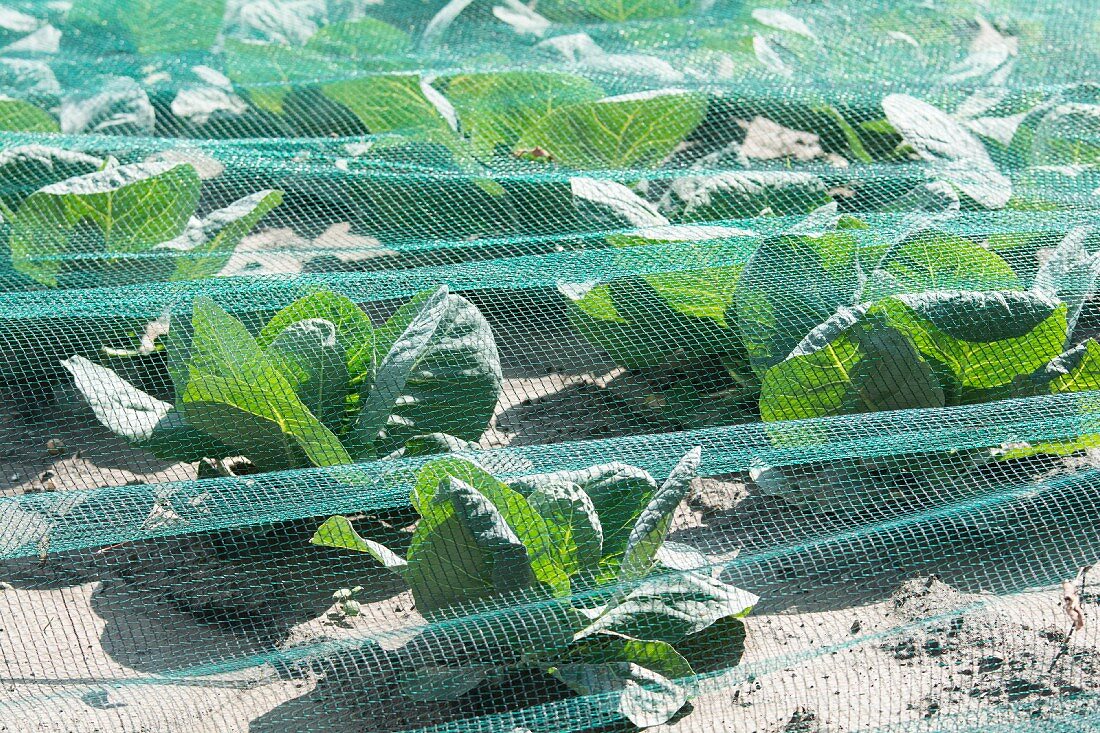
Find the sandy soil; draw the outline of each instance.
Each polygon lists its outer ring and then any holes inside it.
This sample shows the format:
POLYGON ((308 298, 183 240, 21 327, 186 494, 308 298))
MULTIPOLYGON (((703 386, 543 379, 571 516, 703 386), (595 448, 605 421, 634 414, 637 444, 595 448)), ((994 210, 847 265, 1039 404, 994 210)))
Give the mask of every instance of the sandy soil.
MULTIPOLYGON (((901 586, 888 601, 828 612, 750 616, 745 657, 731 679, 710 681, 716 689, 697 697, 689 713, 663 731, 850 731, 909 721, 959 719, 977 725, 1002 720, 1023 720, 1072 705, 1071 693, 1100 692, 1100 602, 1100 582, 1089 585, 1084 601, 1089 620, 1084 630, 1067 637, 1070 622, 1061 609, 1059 591, 1042 590, 1001 597, 961 594, 933 579, 916 579, 901 586)), ((210 647, 230 643, 218 628, 139 613, 104 620, 95 610, 94 597, 102 589, 94 583, 49 590, 0 590, 0 671, 0 732, 108 733, 275 732, 364 730, 311 696, 316 680, 282 680, 268 664, 237 673, 180 679, 139 672, 116 661, 118 646, 142 647, 155 653, 184 634, 210 647)), ((407 593, 373 604, 353 623, 334 621, 329 613, 294 630, 287 646, 372 634, 400 641, 392 632, 419 622, 407 593)))

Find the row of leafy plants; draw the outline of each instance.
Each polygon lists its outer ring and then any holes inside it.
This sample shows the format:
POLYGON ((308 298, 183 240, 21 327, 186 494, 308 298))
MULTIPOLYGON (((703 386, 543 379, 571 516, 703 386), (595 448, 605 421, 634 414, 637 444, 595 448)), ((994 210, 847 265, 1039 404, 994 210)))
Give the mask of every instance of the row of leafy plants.
POLYGON ((419 516, 404 557, 373 540, 362 538, 345 516, 332 517, 318 528, 313 544, 369 554, 409 584, 418 612, 431 622, 442 622, 409 643, 391 671, 403 697, 420 702, 458 700, 480 688, 495 686, 520 704, 532 672, 563 683, 576 694, 606 697, 613 709, 639 728, 666 723, 686 705, 693 676, 728 669, 740 660, 746 635, 742 619, 759 599, 721 580, 724 564, 685 545, 665 541, 676 509, 688 494, 700 460, 699 448, 684 456, 660 485, 646 471, 623 464, 598 465, 589 469, 526 476, 505 483, 466 459, 447 458, 428 463, 419 473, 409 499, 419 516), (467 616, 466 622, 446 621, 467 616))
MULTIPOLYGON (((976 242, 935 232, 919 232, 887 245, 859 246, 860 222, 821 215, 812 228, 768 239, 742 267, 670 273, 597 286, 574 300, 578 330, 635 369, 711 352, 768 421, 975 403, 993 399, 1098 389, 1097 346, 1076 333, 1099 267, 1085 229, 1069 233, 1039 268, 1028 288, 1005 260, 976 242), (647 300, 627 297, 641 289, 647 300)), ((540 614, 539 632, 517 623, 499 645, 500 659, 403 659, 398 683, 413 700, 450 700, 533 669, 583 694, 612 694, 621 713, 640 726, 664 722, 685 704, 688 689, 675 681, 709 669, 706 653, 733 645, 744 631, 738 619, 755 601, 704 570, 715 563, 684 547, 662 546, 673 512, 685 496, 700 456, 693 452, 660 488, 645 472, 619 465, 501 482, 467 459, 443 458, 423 468, 409 500, 419 516, 405 558, 356 533, 347 518, 333 517, 316 530, 314 544, 366 552, 406 580, 424 617, 437 620, 509 601, 556 619, 549 629, 540 614)), ((257 471, 272 471, 465 449, 484 432, 501 391, 501 371, 491 329, 470 301, 442 289, 416 297, 379 326, 349 299, 325 291, 306 296, 274 315, 255 333, 208 299, 196 300, 191 319, 172 323, 164 344, 176 399, 169 403, 145 394, 103 367, 76 355, 65 362, 80 391, 106 427, 163 457, 179 460, 246 456, 257 471)), ((807 481, 836 481, 852 490, 853 466, 844 474, 771 476, 762 486, 807 494, 807 481)))
MULTIPOLYGON (((490 616, 473 631, 461 623, 430 627, 390 656, 385 669, 407 700, 423 703, 459 701, 483 687, 530 686, 524 675, 539 674, 581 695, 607 696, 616 712, 641 727, 666 723, 687 704, 694 676, 726 669, 739 661, 746 633, 742 620, 757 598, 720 580, 722 563, 686 546, 665 542, 676 509, 688 495, 701 458, 696 448, 659 484, 645 471, 621 463, 502 481, 469 459, 450 456, 430 462, 419 472, 409 500, 418 515, 404 558, 373 540, 359 536, 346 516, 332 517, 318 527, 312 541, 316 545, 368 553, 409 583, 419 613, 429 621, 490 616)), ((164 344, 177 399, 166 403, 139 390, 108 369, 77 355, 64 362, 81 394, 107 428, 161 457, 189 461, 212 457, 223 476, 242 471, 239 456, 248 458, 248 471, 270 471, 463 450, 484 431, 500 393, 500 364, 488 323, 468 301, 442 288, 416 297, 377 327, 352 300, 324 291, 302 298, 276 314, 255 334, 209 299, 196 300, 190 322, 173 322, 164 344)), ((347 590, 344 605, 359 611, 347 590)))

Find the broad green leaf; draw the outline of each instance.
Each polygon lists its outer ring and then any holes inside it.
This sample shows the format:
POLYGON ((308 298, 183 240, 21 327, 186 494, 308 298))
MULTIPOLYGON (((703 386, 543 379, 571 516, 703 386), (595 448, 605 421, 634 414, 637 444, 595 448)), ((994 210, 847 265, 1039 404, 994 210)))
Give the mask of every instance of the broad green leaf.
MULTIPOLYGON (((1090 339, 1061 354, 1031 376, 1024 385, 1015 384, 1005 391, 1007 397, 1094 391, 1100 390, 1100 344, 1090 339)), ((998 457, 1002 460, 1011 460, 1040 455, 1069 455, 1085 450, 1100 447, 1100 434, 1084 434, 1072 439, 1039 442, 1010 448, 998 457)), ((1085 401, 1080 412, 1089 413, 1094 412, 1094 406, 1085 401)))
POLYGON ((1025 291, 993 291, 987 292, 942 291, 929 293, 901 295, 886 299, 883 304, 890 324, 907 336, 924 356, 947 369, 958 388, 964 391, 997 388, 1033 372, 1061 353, 1067 334, 1066 306, 1058 301, 1037 293, 1025 291))
POLYGON ((222 458, 229 454, 230 450, 207 435, 196 430, 184 422, 180 413, 169 403, 158 400, 120 378, 114 371, 91 362, 78 355, 61 362, 73 377, 75 386, 100 422, 115 434, 159 457, 173 460, 194 461, 206 457, 222 458))
POLYGON ((321 89, 325 97, 344 106, 372 133, 397 132, 446 143, 454 139, 453 130, 432 100, 428 97, 419 77, 415 75, 390 75, 386 76, 368 76, 324 84, 321 89))
POLYGON ((870 275, 861 295, 861 300, 869 302, 888 295, 939 290, 1006 290, 1021 287, 1013 269, 1000 256, 967 239, 937 232, 922 232, 891 248, 875 270, 870 275))
POLYGON ((339 515, 329 518, 317 529, 310 541, 314 545, 369 553, 388 569, 403 575, 408 565, 406 560, 379 543, 362 538, 354 529, 347 518, 339 515))
POLYGON ((808 213, 832 200, 822 179, 809 173, 778 171, 736 171, 704 176, 692 176, 676 179, 661 202, 660 210, 680 222, 699 222, 748 218, 769 214, 782 216, 808 213))
POLYGON ((518 71, 512 72, 465 74, 453 77, 447 82, 445 93, 455 106, 462 128, 471 138, 475 149, 482 155, 492 154, 498 145, 510 148, 522 137, 523 133, 558 108, 573 103, 593 101, 604 96, 600 89, 583 77, 555 73, 518 71))
POLYGON ((438 432, 469 440, 479 439, 495 407, 501 384, 500 361, 490 327, 478 310, 468 301, 441 287, 423 302, 412 319, 379 363, 376 380, 364 400, 353 432, 357 455, 364 455, 380 446, 385 453, 412 435, 438 432))
POLYGON ((180 399, 184 415, 190 424, 232 446, 268 471, 300 466, 302 456, 313 465, 322 466, 348 463, 352 460, 335 435, 310 412, 296 395, 292 386, 266 356, 244 325, 207 298, 198 298, 194 305, 192 345, 187 360, 188 378, 180 399))
POLYGON ((933 173, 949 182, 978 204, 987 209, 1000 209, 1006 205, 1012 194, 1011 180, 998 171, 982 142, 959 122, 943 111, 926 102, 904 94, 891 94, 883 99, 883 107, 887 119, 930 166, 933 173))
POLYGON ((652 569, 658 551, 664 542, 672 522, 674 513, 691 489, 691 483, 697 473, 701 458, 701 448, 696 447, 683 456, 640 515, 629 536, 622 560, 619 576, 621 580, 632 580, 642 577, 652 569))
POLYGON ((282 202, 282 191, 265 190, 248 195, 230 205, 191 222, 181 237, 157 246, 157 248, 178 251, 182 254, 176 261, 175 269, 169 279, 177 281, 199 279, 215 274, 223 268, 240 242, 264 216, 282 202))
POLYGON ((265 350, 265 354, 283 375, 305 407, 330 430, 338 433, 343 425, 350 380, 343 347, 338 340, 335 326, 329 321, 321 319, 305 319, 288 326, 271 343, 265 350))
POLYGON ((602 695, 613 693, 617 701, 617 711, 639 728, 665 724, 687 703, 687 694, 682 688, 659 673, 629 662, 615 662, 600 664, 567 664, 556 668, 554 674, 580 695, 602 695))
MULTIPOLYGON (((268 368, 269 364, 256 340, 241 321, 229 314, 215 302, 206 296, 201 296, 193 302, 189 344, 186 356, 188 368, 192 374, 206 374, 235 379, 244 382, 256 381, 259 387, 267 386, 255 379, 256 375, 268 368)), ((175 330, 174 325, 170 329, 169 336, 175 330)))
POLYGON ((566 166, 582 169, 649 168, 658 166, 695 128, 703 119, 707 106, 706 98, 702 95, 671 89, 577 103, 558 108, 543 117, 523 133, 514 148, 518 151, 540 148, 548 152, 554 161, 566 166))
MULTIPOLYGON (((478 552, 483 554, 486 566, 485 571, 492 594, 515 594, 531 586, 535 580, 528 551, 524 543, 509 524, 504 515, 490 500, 471 485, 453 477, 440 485, 433 500, 438 503, 448 501, 454 511, 454 516, 473 540, 478 552)), ((523 498, 516 495, 513 499, 517 510, 523 498)))
POLYGON ((287 97, 295 88, 316 83, 321 80, 344 77, 351 70, 349 66, 320 53, 278 44, 247 42, 231 38, 225 40, 224 49, 227 73, 231 80, 243 88, 254 105, 273 114, 282 114, 287 97))
POLYGON ((221 27, 227 0, 83 0, 74 4, 67 18, 68 23, 79 28, 77 32, 85 44, 88 37, 116 40, 116 46, 101 49, 106 52, 126 51, 139 54, 176 53, 187 51, 210 49, 221 27))
POLYGON ((576 635, 578 640, 607 632, 624 635, 634 638, 664 641, 674 645, 686 637, 700 632, 719 620, 730 616, 743 617, 749 613, 758 600, 757 596, 702 573, 692 572, 678 572, 646 580, 608 606, 591 624, 576 635))
MULTIPOLYGON (((743 268, 737 265, 709 266, 716 258, 732 257, 734 249, 747 250, 756 243, 737 244, 737 238, 749 238, 752 233, 723 227, 684 227, 647 228, 635 234, 613 235, 607 239, 616 247, 653 247, 675 242, 685 242, 685 249, 676 257, 679 265, 692 265, 682 271, 629 277, 590 287, 563 285, 558 289, 567 299, 569 320, 583 336, 606 351, 621 365, 634 368, 652 367, 691 355, 727 354, 741 360, 743 351, 739 337, 726 319, 743 268)), ((655 253, 652 257, 656 263, 672 255, 655 253)))
POLYGON ((734 309, 741 337, 753 368, 761 378, 768 369, 786 358, 800 341, 814 328, 830 317, 841 307, 852 305, 861 282, 856 239, 849 232, 837 231, 814 236, 785 235, 764 241, 749 260, 738 283, 734 297, 734 309))
POLYGON ((571 645, 562 663, 601 664, 620 662, 629 662, 658 673, 670 679, 688 677, 694 674, 693 669, 685 658, 668 642, 636 639, 625 636, 607 633, 600 633, 585 638, 571 645))
POLYGON ((326 466, 350 463, 351 459, 334 434, 317 420, 300 402, 277 370, 268 367, 254 376, 267 381, 264 387, 237 379, 194 373, 182 395, 182 409, 186 421, 233 448, 235 452, 247 456, 262 472, 310 466, 326 466))
MULTIPOLYGON (((415 553, 430 552, 427 548, 437 542, 436 526, 445 523, 453 513, 445 502, 437 499, 438 492, 454 480, 471 487, 490 502, 520 539, 528 554, 529 562, 535 578, 559 597, 569 592, 569 579, 560 564, 558 555, 546 523, 521 494, 496 479, 484 469, 469 461, 459 458, 443 458, 424 465, 419 474, 409 499, 422 518, 417 526, 409 556, 411 562, 415 553)), ((430 569, 430 562, 424 566, 430 569)))
POLYGON ((60 275, 70 270, 94 272, 97 267, 108 282, 141 280, 142 266, 140 262, 124 268, 108 259, 110 255, 144 253, 182 233, 198 202, 200 179, 190 164, 145 163, 115 167, 52 184, 27 197, 17 211, 10 240, 13 263, 17 269, 43 285, 58 286, 60 275), (105 258, 84 265, 72 256, 87 253, 103 254, 105 258))
POLYGON ((590 497, 575 483, 542 483, 526 496, 528 503, 544 520, 553 545, 557 550, 560 564, 565 573, 571 577, 585 571, 595 570, 601 560, 603 543, 603 529, 598 515, 590 497))
POLYGON ((600 563, 616 571, 635 523, 658 489, 656 481, 644 470, 621 463, 611 463, 577 471, 565 471, 521 477, 512 482, 512 486, 522 493, 528 495, 543 486, 565 483, 575 484, 589 496, 599 518, 603 531, 603 557, 600 563))
POLYGON ((288 327, 302 320, 314 318, 326 320, 335 326, 337 339, 345 351, 345 361, 350 378, 373 382, 376 364, 374 354, 374 329, 367 314, 348 297, 327 291, 321 291, 298 299, 277 313, 263 328, 257 337, 258 346, 265 349, 288 327))
POLYGON ((1100 166, 1100 104, 1077 102, 1064 102, 1056 106, 1041 117, 1033 133, 1028 161, 1033 165, 1068 166, 1100 166))
POLYGON ((57 122, 50 114, 27 102, 15 99, 7 99, 0 96, 0 131, 13 132, 28 132, 51 133, 61 132, 57 122))
POLYGON ((1050 390, 1053 394, 1100 390, 1100 345, 1094 340, 1089 340, 1060 356, 1048 365, 1047 372, 1053 377, 1049 384, 1050 390))
POLYGON ((766 421, 807 419, 842 414, 928 407, 943 407, 945 396, 933 369, 906 337, 865 306, 855 310, 843 309, 812 331, 784 361, 768 370, 763 377, 760 401, 761 417, 766 421))
POLYGON ((420 292, 399 307, 375 332, 375 341, 374 345, 377 362, 391 351, 396 343, 422 311, 427 301, 436 296, 436 290, 425 290, 420 292))
POLYGON ((397 64, 391 57, 408 52, 413 42, 407 33, 383 21, 365 17, 355 20, 333 23, 323 27, 310 37, 304 46, 308 50, 317 52, 342 60, 352 59, 385 68, 391 68, 397 64))

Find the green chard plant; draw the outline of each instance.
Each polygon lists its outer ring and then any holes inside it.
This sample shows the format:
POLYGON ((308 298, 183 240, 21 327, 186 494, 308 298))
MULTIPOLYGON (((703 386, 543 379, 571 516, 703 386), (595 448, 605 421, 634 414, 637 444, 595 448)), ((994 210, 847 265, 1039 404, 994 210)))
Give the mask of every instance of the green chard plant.
MULTIPOLYGON (((478 621, 478 644, 455 644, 444 661, 406 657, 399 682, 404 695, 419 702, 453 699, 519 672, 540 671, 563 682, 580 695, 608 694, 620 714, 641 728, 666 722, 686 704, 689 694, 683 678, 733 666, 741 657, 745 633, 743 620, 759 598, 719 580, 723 564, 684 545, 665 541, 676 509, 687 496, 701 459, 699 447, 684 456, 661 485, 645 470, 619 463, 523 477, 505 484, 475 463, 457 457, 441 458, 422 467, 409 498, 420 516, 405 557, 358 534, 345 516, 333 516, 315 532, 313 544, 368 553, 408 582, 419 613, 431 622, 512 605, 506 622, 478 621)), ((454 633, 435 628, 424 632, 438 642, 438 634, 454 633)))
MULTIPOLYGON (((1100 258, 1085 247, 1088 232, 1080 228, 1069 233, 1040 268, 1027 289, 1004 259, 970 240, 930 231, 906 237, 888 248, 868 274, 860 271, 856 251, 829 238, 786 238, 764 244, 748 264, 735 297, 743 338, 761 378, 760 413, 776 443, 814 441, 813 433, 786 421, 889 410, 951 407, 1005 399, 1100 389, 1100 344, 1077 335, 1077 323, 1100 273, 1100 258), (783 283, 776 276, 797 267, 802 278, 783 283)), ((753 476, 759 486, 798 503, 837 508, 888 480, 900 486, 958 486, 957 476, 991 460, 1035 454, 1072 452, 1095 444, 1096 436, 1083 436, 1078 440, 1017 448, 1009 452, 985 450, 954 451, 922 465, 917 476, 906 460, 864 459, 786 468, 758 467, 753 476)))
POLYGON ((16 209, 2 212, 10 227, 8 246, 13 268, 40 287, 88 287, 122 285, 155 280, 195 280, 214 275, 225 266, 235 248, 261 218, 282 202, 281 191, 262 190, 203 216, 197 216, 201 184, 197 171, 189 163, 155 162, 119 165, 108 159, 99 170, 46 185, 22 200, 16 209))
POLYGON ((195 299, 191 320, 171 319, 165 347, 176 400, 171 404, 144 393, 107 368, 76 355, 64 362, 82 396, 101 422, 119 436, 165 459, 189 461, 244 456, 260 471, 336 465, 388 456, 416 437, 422 452, 477 439, 488 424, 499 396, 501 375, 496 345, 487 321, 471 303, 443 287, 414 297, 381 326, 374 326, 368 316, 348 298, 325 290, 301 298, 274 315, 256 334, 208 298, 195 299))
MULTIPOLYGON (((831 204, 783 234, 759 238, 728 228, 655 227, 614 243, 639 262, 664 257, 663 244, 687 238, 699 242, 685 270, 621 278, 602 285, 561 288, 574 329, 625 367, 643 376, 660 375, 678 364, 685 373, 646 406, 680 418, 684 424, 726 423, 759 414, 777 440, 797 433, 779 425, 786 421, 889 410, 950 407, 1010 398, 1100 389, 1100 344, 1078 335, 1078 322, 1100 274, 1100 258, 1088 244, 1090 232, 1082 228, 1068 233, 1034 274, 1018 275, 1008 261, 979 242, 914 222, 885 240, 867 238, 862 221, 840 216, 831 204), (744 250, 746 241, 752 245, 744 264, 712 264, 744 250)), ((768 488, 805 499, 793 486, 769 481, 768 488)), ((1072 451, 1072 445, 1044 445, 1034 450, 1072 451)), ((975 456, 968 454, 962 464, 972 466, 975 456)), ((1076 448, 1092 445, 1086 437, 1076 448)))

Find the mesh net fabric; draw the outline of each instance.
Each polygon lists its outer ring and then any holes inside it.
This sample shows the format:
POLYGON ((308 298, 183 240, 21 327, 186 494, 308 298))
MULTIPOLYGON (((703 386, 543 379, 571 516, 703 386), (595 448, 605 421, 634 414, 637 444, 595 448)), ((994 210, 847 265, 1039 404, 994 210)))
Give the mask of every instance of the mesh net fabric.
POLYGON ((1100 344, 1095 282, 1100 271, 1100 15, 1093 2, 892 2, 713 0, 371 0, 6 0, 0 21, 0 731, 342 731, 615 731, 1085 730, 1100 727, 1099 591, 1087 569, 1100 553, 1100 344))

